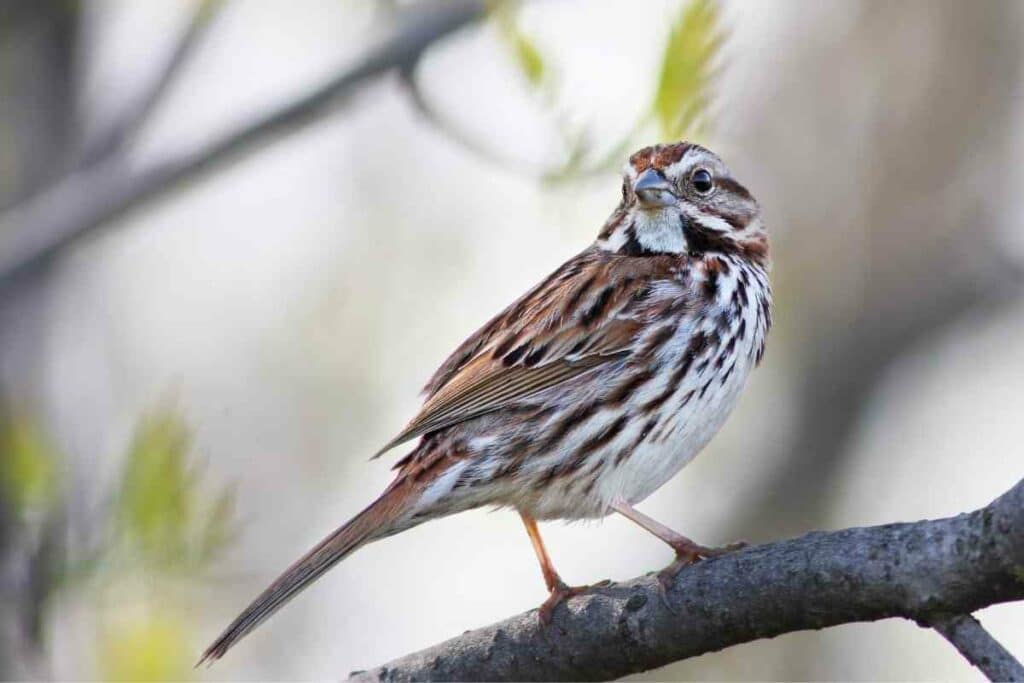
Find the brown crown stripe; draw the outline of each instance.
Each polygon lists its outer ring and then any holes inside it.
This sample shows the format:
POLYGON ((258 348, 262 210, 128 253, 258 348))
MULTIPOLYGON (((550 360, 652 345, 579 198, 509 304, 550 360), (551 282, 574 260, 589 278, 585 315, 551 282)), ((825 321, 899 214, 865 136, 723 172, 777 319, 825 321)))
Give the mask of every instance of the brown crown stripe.
POLYGON ((630 156, 629 162, 633 169, 639 173, 652 167, 659 169, 663 169, 681 160, 689 149, 699 147, 688 143, 676 143, 674 144, 664 144, 647 147, 640 150, 630 156))

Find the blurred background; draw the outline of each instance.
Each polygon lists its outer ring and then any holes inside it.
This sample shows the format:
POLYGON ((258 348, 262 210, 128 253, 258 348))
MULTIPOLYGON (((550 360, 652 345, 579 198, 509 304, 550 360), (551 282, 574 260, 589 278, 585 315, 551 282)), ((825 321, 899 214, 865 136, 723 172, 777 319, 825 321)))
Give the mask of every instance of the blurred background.
MULTIPOLYGON (((28 679, 189 680, 335 679, 538 605, 546 597, 529 541, 514 513, 478 511, 435 522, 360 550, 209 670, 191 670, 201 650, 282 568, 375 497, 390 479, 390 459, 366 460, 414 414, 421 385, 457 342, 592 239, 618 200, 618 169, 633 147, 687 135, 715 149, 762 202, 773 241, 776 321, 764 362, 722 433, 691 466, 642 505, 643 511, 703 542, 764 541, 809 531, 951 515, 987 504, 1023 476, 1024 332, 1024 4, 1017 2, 655 2, 556 0, 487 5, 379 0, 146 0, 5 0, 0 6, 0 677, 28 679)), ((637 679, 980 679, 939 635, 902 620, 788 635, 683 662, 637 679)), ((543 532, 562 576, 575 583, 628 578, 666 565, 670 550, 618 518, 591 525, 546 524, 543 532)), ((1008 604, 978 614, 1009 650, 1024 656, 1024 607, 1008 604)))

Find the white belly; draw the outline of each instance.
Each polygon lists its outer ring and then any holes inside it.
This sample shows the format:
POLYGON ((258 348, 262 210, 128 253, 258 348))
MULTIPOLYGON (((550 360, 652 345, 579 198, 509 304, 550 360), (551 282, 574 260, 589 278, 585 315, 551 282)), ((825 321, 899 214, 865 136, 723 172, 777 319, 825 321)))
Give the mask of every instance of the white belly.
MULTIPOLYGON (((648 439, 642 442, 620 466, 607 470, 598 485, 598 495, 607 506, 618 497, 634 505, 645 499, 674 476, 699 453, 719 430, 733 409, 751 368, 745 363, 743 368, 737 367, 723 384, 712 383, 702 399, 696 394, 685 406, 679 407, 663 426, 659 425, 648 439)), ((666 405, 666 412, 678 407, 666 405)))

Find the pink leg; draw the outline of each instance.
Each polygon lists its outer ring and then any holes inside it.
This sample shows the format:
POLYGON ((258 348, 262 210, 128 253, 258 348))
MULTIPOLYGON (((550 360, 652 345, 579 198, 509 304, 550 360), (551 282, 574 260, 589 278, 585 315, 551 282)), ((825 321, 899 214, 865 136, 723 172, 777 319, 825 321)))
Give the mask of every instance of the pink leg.
POLYGON ((702 546, 637 510, 624 501, 616 501, 611 508, 662 540, 676 551, 676 559, 657 575, 663 589, 667 589, 673 579, 682 568, 702 559, 720 556, 740 549, 748 545, 744 542, 737 542, 719 548, 702 546))
POLYGON ((562 602, 591 588, 591 586, 567 586, 555 569, 545 547, 537 526, 536 520, 520 510, 520 515, 525 526, 540 565, 545 584, 549 592, 549 596, 539 609, 538 615, 542 623, 546 625, 550 624, 554 609, 562 602))

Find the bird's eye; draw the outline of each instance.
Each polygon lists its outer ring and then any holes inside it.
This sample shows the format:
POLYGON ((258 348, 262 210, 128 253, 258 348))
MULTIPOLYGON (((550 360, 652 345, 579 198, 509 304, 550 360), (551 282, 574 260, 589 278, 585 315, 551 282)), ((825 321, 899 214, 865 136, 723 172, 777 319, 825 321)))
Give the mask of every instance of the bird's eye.
POLYGON ((700 168, 693 172, 691 176, 691 184, 695 191, 701 194, 707 194, 713 189, 714 185, 711 173, 707 169, 700 168))

